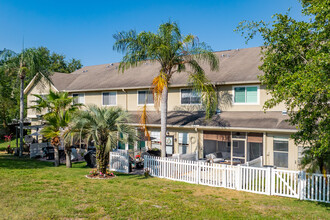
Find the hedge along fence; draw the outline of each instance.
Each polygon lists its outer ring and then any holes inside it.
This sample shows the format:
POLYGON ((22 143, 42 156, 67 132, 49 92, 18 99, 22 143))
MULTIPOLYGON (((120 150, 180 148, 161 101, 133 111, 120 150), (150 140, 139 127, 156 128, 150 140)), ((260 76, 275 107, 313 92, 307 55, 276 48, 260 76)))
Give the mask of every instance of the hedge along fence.
POLYGON ((261 168, 241 166, 234 166, 218 164, 213 164, 197 161, 191 161, 148 156, 144 156, 144 167, 149 170, 151 175, 156 177, 191 183, 211 186, 216 187, 221 187, 262 194, 297 198, 303 200, 309 200, 330 203, 330 175, 314 174, 308 174, 302 171, 296 171, 282 170, 268 167, 266 168, 261 168))

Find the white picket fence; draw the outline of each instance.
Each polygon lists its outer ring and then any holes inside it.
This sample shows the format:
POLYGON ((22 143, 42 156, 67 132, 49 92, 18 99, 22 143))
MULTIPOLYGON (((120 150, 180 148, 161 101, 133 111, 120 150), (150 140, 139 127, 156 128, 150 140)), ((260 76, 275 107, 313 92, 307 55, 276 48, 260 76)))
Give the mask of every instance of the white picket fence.
POLYGON ((115 150, 117 151, 110 152, 110 156, 109 161, 110 162, 109 166, 111 171, 123 172, 124 173, 129 173, 129 154, 127 150, 115 150))
POLYGON ((156 177, 191 183, 218 187, 222 187, 256 193, 270 195, 275 195, 296 198, 300 199, 330 203, 330 175, 314 174, 308 174, 302 171, 293 171, 276 169, 268 167, 262 167, 234 166, 218 164, 212 164, 199 161, 191 161, 175 159, 147 156, 144 156, 144 168, 149 170, 151 175, 156 177))

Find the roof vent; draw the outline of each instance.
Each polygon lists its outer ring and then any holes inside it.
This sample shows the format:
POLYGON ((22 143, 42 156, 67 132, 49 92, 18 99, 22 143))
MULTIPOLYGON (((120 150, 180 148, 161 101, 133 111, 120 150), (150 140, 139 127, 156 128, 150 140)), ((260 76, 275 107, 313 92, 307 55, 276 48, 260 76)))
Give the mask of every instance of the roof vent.
POLYGON ((110 66, 113 66, 113 63, 110 63, 110 66))
POLYGON ((222 54, 221 57, 224 57, 225 55, 226 54, 222 54))
POLYGON ((82 71, 83 73, 88 72, 88 70, 84 70, 82 71))
POLYGON ((287 115, 287 110, 283 110, 282 113, 282 115, 287 115))
POLYGON ((239 48, 237 48, 236 51, 239 51, 239 48))

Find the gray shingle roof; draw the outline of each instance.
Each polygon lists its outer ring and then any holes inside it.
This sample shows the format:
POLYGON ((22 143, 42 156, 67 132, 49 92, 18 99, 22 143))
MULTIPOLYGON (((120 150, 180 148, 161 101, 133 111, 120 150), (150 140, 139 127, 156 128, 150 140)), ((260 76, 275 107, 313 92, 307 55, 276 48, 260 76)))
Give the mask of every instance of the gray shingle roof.
MULTIPOLYGON (((286 129, 293 130, 297 129, 293 126, 291 126, 286 120, 290 118, 286 115, 282 115, 282 112, 278 111, 270 111, 265 113, 260 111, 247 111, 223 112, 220 114, 214 115, 211 119, 206 121, 204 112, 200 112, 192 111, 194 112, 182 111, 169 111, 168 114, 168 119, 167 121, 168 125, 185 126, 206 126, 222 128, 240 128, 263 129, 286 129)), ((147 124, 154 125, 160 125, 160 113, 154 112, 148 112, 148 117, 147 124)), ((131 116, 131 123, 139 123, 141 113, 137 112, 130 112, 131 116)))
MULTIPOLYGON (((52 76, 53 85, 59 90, 76 91, 101 90, 127 88, 135 88, 150 87, 153 78, 158 74, 160 67, 158 63, 154 63, 146 62, 146 63, 134 68, 125 71, 124 73, 118 72, 119 63, 88 66, 82 68, 70 74, 56 73, 52 76)), ((227 83, 250 82, 254 82, 258 81, 257 76, 263 73, 257 68, 261 64, 260 57, 260 47, 256 47, 244 49, 215 52, 215 54, 219 57, 220 63, 220 70, 212 73, 206 64, 201 64, 204 68, 208 79, 215 83, 227 83)), ((171 83, 172 86, 187 85, 187 73, 178 73, 173 75, 171 83)))

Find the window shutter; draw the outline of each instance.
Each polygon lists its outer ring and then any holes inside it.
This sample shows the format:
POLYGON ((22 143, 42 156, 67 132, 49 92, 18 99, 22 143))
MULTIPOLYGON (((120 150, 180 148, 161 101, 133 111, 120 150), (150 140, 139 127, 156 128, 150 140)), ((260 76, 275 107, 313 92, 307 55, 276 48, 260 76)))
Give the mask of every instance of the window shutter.
POLYGON ((248 133, 248 142, 258 143, 262 143, 263 141, 263 134, 261 133, 248 133))

